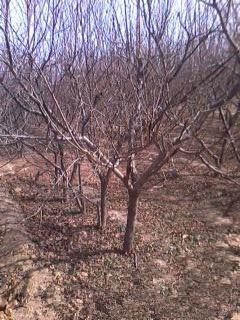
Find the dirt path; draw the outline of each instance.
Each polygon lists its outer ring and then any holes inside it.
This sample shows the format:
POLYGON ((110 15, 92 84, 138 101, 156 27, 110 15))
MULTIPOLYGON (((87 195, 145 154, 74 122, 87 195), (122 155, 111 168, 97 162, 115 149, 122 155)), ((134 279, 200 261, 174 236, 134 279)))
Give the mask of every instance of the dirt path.
MULTIPOLYGON (((37 256, 35 248, 28 235, 22 223, 24 218, 18 205, 6 189, 0 186, 0 320, 10 319, 15 320, 44 320, 42 319, 54 320, 58 318, 54 311, 52 297, 50 297, 48 292, 51 287, 53 280, 53 276, 48 268, 39 268, 37 261, 37 256)), ((4 172, 1 168, 1 175, 12 173, 10 168, 6 167, 4 172)))

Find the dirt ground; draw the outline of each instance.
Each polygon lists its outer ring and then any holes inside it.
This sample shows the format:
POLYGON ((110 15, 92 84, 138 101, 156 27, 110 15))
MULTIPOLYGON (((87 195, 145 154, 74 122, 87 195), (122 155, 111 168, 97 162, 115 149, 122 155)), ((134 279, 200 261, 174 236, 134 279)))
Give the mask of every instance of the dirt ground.
MULTIPOLYGON (((54 282, 52 275, 48 269, 38 263, 35 246, 31 240, 31 236, 25 227, 24 222, 24 216, 20 207, 6 187, 2 186, 5 183, 1 183, 0 192, 0 285, 0 319, 3 320, 42 320, 47 318, 51 320, 57 319, 57 316, 47 299, 42 299, 47 292, 49 285, 54 282)), ((8 164, 0 169, 1 182, 7 176, 14 174, 14 166, 8 164)))
MULTIPOLYGON (((85 216, 79 214, 67 204, 57 201, 57 193, 47 187, 43 176, 34 184, 32 167, 19 160, 1 169, 2 174, 0 196, 1 227, 0 231, 1 255, 0 261, 1 291, 2 301, 0 307, 2 319, 83 319, 102 320, 106 319, 125 320, 240 320, 240 225, 239 221, 240 201, 240 188, 225 180, 209 175, 198 162, 184 163, 179 158, 176 166, 181 174, 171 176, 167 170, 164 174, 166 179, 163 183, 162 172, 152 180, 150 189, 144 191, 140 201, 136 238, 136 253, 131 256, 122 256, 119 252, 123 240, 126 210, 126 197, 121 186, 114 178, 111 182, 108 201, 109 215, 107 230, 102 233, 96 228, 96 209, 90 205, 85 216), (27 284, 19 294, 12 289, 27 280, 27 284)), ((98 198, 98 189, 89 173, 84 186, 92 198, 98 198)))

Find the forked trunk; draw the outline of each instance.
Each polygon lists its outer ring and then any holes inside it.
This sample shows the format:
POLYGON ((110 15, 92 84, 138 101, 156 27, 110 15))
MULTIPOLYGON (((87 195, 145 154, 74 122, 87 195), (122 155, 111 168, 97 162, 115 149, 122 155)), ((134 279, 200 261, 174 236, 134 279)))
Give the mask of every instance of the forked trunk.
POLYGON ((128 197, 128 209, 127 222, 123 246, 123 253, 130 253, 133 251, 134 241, 135 227, 137 214, 138 204, 139 194, 136 192, 129 191, 128 197))

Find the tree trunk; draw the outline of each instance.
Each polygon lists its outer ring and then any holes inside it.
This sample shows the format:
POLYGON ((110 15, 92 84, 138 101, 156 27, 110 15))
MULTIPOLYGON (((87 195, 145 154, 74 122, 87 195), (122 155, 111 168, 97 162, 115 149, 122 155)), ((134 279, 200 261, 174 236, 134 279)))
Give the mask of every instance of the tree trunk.
POLYGON ((68 200, 68 185, 67 172, 65 168, 64 159, 64 150, 63 141, 58 141, 58 145, 60 160, 61 173, 62 185, 62 191, 64 202, 67 202, 68 200))
POLYGON ((100 198, 100 225, 101 229, 104 229, 106 226, 107 213, 106 204, 106 199, 108 183, 108 179, 105 178, 107 177, 101 176, 100 179, 101 183, 100 198))
POLYGON ((140 194, 135 191, 129 191, 128 197, 128 209, 127 222, 123 246, 123 253, 131 253, 133 250, 134 240, 135 228, 137 212, 138 203, 139 195, 140 194))
POLYGON ((80 196, 80 199, 79 199, 82 209, 82 213, 85 214, 86 212, 86 206, 83 196, 82 180, 81 167, 81 163, 78 163, 78 188, 80 196))
POLYGON ((222 169, 221 168, 223 163, 225 151, 227 146, 228 141, 226 137, 225 137, 222 145, 220 154, 218 164, 217 163, 218 168, 222 169))
POLYGON ((106 227, 107 213, 106 202, 107 190, 112 171, 111 169, 108 169, 107 173, 102 173, 100 172, 98 173, 100 181, 100 200, 99 211, 101 211, 97 214, 99 214, 99 226, 102 230, 103 229, 106 227))
POLYGON ((54 152, 54 166, 55 164, 54 171, 54 182, 57 187, 59 186, 59 182, 58 180, 59 174, 58 161, 58 157, 57 152, 54 152))

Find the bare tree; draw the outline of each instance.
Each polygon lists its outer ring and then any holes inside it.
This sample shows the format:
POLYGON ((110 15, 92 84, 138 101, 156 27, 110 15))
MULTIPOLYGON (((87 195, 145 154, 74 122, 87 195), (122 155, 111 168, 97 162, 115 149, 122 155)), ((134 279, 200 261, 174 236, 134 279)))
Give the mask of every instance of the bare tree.
MULTIPOLYGON (((0 56, 2 77, 1 85, 5 95, 22 112, 25 124, 18 133, 13 130, 21 123, 13 124, 13 129, 7 132, 10 137, 21 135, 29 138, 33 132, 39 132, 38 141, 51 141, 51 150, 54 155, 53 165, 56 181, 61 177, 66 188, 73 188, 71 183, 83 156, 87 159, 99 176, 101 187, 100 224, 104 228, 106 224, 106 195, 111 173, 121 180, 128 194, 128 212, 123 251, 127 253, 133 251, 135 227, 139 198, 150 179, 178 154, 197 156, 212 170, 220 174, 226 173, 220 167, 226 148, 225 141, 229 141, 235 157, 239 163, 238 143, 234 137, 239 111, 239 49, 238 45, 239 33, 234 23, 238 19, 235 5, 231 1, 218 5, 216 1, 209 3, 202 1, 185 1, 181 8, 176 7, 174 1, 140 1, 117 3, 110 1, 57 1, 45 0, 40 5, 35 1, 22 4, 21 26, 17 29, 11 17, 11 3, 6 0, 2 5, 2 22, 1 26, 3 45, 0 56), (220 136, 212 137, 210 128, 218 111, 222 125, 220 136), (225 105, 235 102, 237 110, 229 116, 225 105), (73 150, 74 157, 67 167, 64 154, 73 150), (149 152, 154 152, 154 159, 144 159, 149 152)), ((15 118, 16 114, 6 103, 6 110, 15 118)), ((79 187, 82 192, 80 177, 79 187)))

